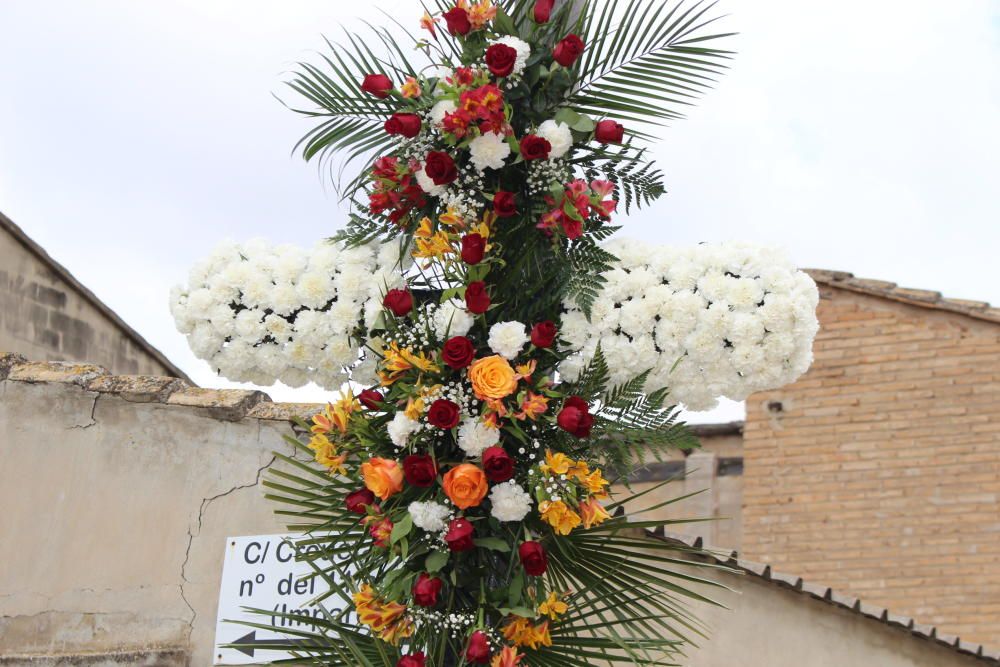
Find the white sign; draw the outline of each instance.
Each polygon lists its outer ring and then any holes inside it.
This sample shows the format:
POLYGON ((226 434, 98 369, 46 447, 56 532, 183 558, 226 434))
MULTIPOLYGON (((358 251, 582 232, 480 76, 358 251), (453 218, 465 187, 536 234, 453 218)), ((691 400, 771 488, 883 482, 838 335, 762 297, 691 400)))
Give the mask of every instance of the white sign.
MULTIPOLYGON (((295 561, 296 550, 293 540, 302 538, 301 534, 228 537, 220 593, 215 642, 215 665, 257 665, 294 657, 290 653, 269 648, 296 638, 281 634, 284 628, 311 630, 306 617, 318 618, 323 616, 322 608, 309 604, 328 589, 326 581, 320 577, 308 577, 316 571, 308 562, 295 561), (273 630, 256 629, 228 621, 249 621, 270 626, 273 630), (263 609, 275 612, 272 616, 249 612, 245 608, 263 609), (230 643, 252 644, 238 649, 220 647, 230 643), (285 618, 280 614, 292 614, 303 619, 285 618)), ((335 611, 340 598, 330 597, 323 603, 329 611, 335 611)), ((319 548, 305 547, 306 552, 319 548)))

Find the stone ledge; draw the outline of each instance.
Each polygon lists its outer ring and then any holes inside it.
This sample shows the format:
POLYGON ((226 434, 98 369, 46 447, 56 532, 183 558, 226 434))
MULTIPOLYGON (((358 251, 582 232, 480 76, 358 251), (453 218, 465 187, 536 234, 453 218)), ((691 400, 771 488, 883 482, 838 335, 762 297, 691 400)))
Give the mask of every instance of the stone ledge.
POLYGON ((35 383, 59 383, 74 384, 85 388, 93 380, 101 376, 107 375, 108 371, 102 367, 94 365, 62 362, 26 362, 16 364, 10 369, 6 379, 12 381, 35 383))
POLYGON ((88 390, 104 394, 113 394, 121 396, 124 400, 140 403, 165 403, 173 393, 190 388, 188 383, 178 378, 151 376, 120 376, 104 375, 91 380, 87 385, 88 390))
POLYGON ((273 421, 290 421, 296 417, 307 420, 324 409, 325 404, 309 403, 277 403, 269 401, 261 401, 249 410, 247 417, 273 421))
POLYGON ((154 649, 106 653, 85 653, 69 654, 0 656, 0 666, 9 667, 123 667, 187 667, 190 663, 190 657, 187 650, 178 648, 176 649, 154 649))
POLYGON ((9 373, 14 366, 26 363, 28 362, 22 355, 11 353, 0 353, 0 380, 3 380, 7 378, 9 373))
POLYGON ((210 416, 225 421, 239 421, 246 417, 252 408, 263 402, 271 402, 270 397, 260 391, 250 390, 186 388, 171 394, 165 403, 169 405, 192 407, 205 409, 210 416))

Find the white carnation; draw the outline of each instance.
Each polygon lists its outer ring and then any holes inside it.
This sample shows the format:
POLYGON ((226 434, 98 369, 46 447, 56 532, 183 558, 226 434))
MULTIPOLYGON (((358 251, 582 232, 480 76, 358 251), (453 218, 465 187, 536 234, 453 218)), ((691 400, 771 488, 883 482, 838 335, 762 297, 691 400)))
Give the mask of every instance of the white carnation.
POLYGON ((499 442, 499 431, 485 424, 477 418, 471 418, 464 421, 459 428, 458 437, 458 446, 470 457, 476 457, 481 455, 486 449, 495 445, 499 442))
POLYGON ((487 132, 471 141, 469 147, 471 160, 479 172, 483 172, 486 168, 497 169, 503 168, 506 159, 511 153, 511 148, 503 136, 493 132, 487 132))
POLYGON ((437 127, 441 126, 447 114, 454 113, 457 109, 456 103, 451 100, 442 100, 434 105, 429 113, 429 117, 433 125, 437 127))
POLYGON ((463 303, 457 300, 450 300, 436 309, 432 319, 432 324, 434 332, 438 339, 443 340, 448 337, 465 336, 471 329, 475 321, 474 316, 467 311, 463 303))
POLYGON ((408 439, 410 435, 420 428, 420 423, 407 417, 404 412, 398 412, 394 415, 394 419, 387 424, 387 431, 391 441, 399 448, 404 448, 407 444, 408 439))
POLYGON ((531 54, 531 48, 529 44, 518 38, 513 36, 503 36, 493 43, 503 44, 514 49, 517 53, 515 64, 512 75, 520 74, 525 69, 528 60, 531 54))
POLYGON ((488 341, 491 350, 508 360, 515 359, 529 339, 525 325, 519 322, 514 321, 494 324, 490 329, 488 341))
POLYGON ((495 485, 490 492, 491 510, 491 515, 498 520, 504 522, 515 522, 523 520, 531 510, 532 502, 530 495, 514 481, 509 481, 495 485))
POLYGON ((448 520, 451 512, 447 506, 431 501, 426 502, 414 501, 408 507, 408 511, 415 526, 428 532, 437 533, 446 529, 448 520))
POLYGON ((552 120, 547 120, 540 125, 536 131, 537 135, 549 141, 551 145, 551 150, 549 154, 550 159, 554 159, 563 157, 573 145, 573 138, 569 126, 563 123, 552 120))
POLYGON ((437 185, 430 176, 426 174, 425 168, 422 167, 415 172, 415 176, 419 186, 426 193, 435 197, 439 197, 446 191, 446 187, 437 185))

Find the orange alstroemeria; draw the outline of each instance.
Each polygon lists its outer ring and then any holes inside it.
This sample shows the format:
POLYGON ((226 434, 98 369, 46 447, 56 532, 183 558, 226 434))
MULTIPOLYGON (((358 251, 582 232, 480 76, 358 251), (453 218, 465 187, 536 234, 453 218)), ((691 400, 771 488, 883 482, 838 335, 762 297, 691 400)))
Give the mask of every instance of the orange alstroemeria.
POLYGON ((428 30, 432 36, 436 38, 436 23, 441 19, 430 16, 432 15, 425 10, 424 14, 420 21, 421 28, 428 30))
POLYGON ((415 98, 420 97, 422 91, 418 81, 413 77, 407 77, 404 83, 401 87, 401 93, 404 98, 415 98))
POLYGON ((569 470, 574 464, 573 460, 564 454, 560 453, 554 453, 550 450, 546 450, 546 463, 539 465, 542 472, 546 474, 561 475, 568 474, 569 470))
POLYGON ((544 501, 540 503, 538 508, 541 514, 542 519, 552 527, 556 534, 564 536, 570 534, 572 530, 579 526, 582 518, 562 501, 558 501, 544 501))
POLYGON ((593 526, 597 526, 612 517, 594 496, 585 501, 580 503, 579 508, 579 512, 585 529, 589 529, 593 526))
POLYGON ((518 646, 526 646, 532 649, 536 649, 540 646, 552 646, 549 630, 549 621, 547 620, 535 626, 529 619, 517 616, 513 616, 506 626, 502 630, 504 638, 518 646))
POLYGON ((459 214, 456 210, 450 208, 437 219, 444 225, 460 230, 466 228, 466 223, 464 217, 459 214))
POLYGON ((559 598, 553 591, 548 597, 538 608, 538 612, 540 616, 548 616, 553 622, 568 611, 568 605, 559 598))
POLYGON ((542 395, 528 390, 524 400, 521 405, 521 410, 515 414, 515 417, 520 420, 528 419, 535 420, 547 411, 549 399, 542 395))
POLYGON ((497 14, 497 7, 493 4, 492 0, 481 0, 470 7, 467 11, 470 23, 471 23, 473 30, 479 30, 485 27, 487 23, 495 18, 497 14))
POLYGON ((410 350, 405 348, 401 349, 396 343, 391 343, 383 352, 383 357, 379 374, 383 386, 391 385, 410 370, 415 369, 425 372, 437 372, 440 368, 422 353, 415 354, 410 350))
POLYGON ((523 654, 518 654, 515 648, 506 645, 500 652, 494 656, 491 663, 491 667, 517 667, 521 664, 521 660, 526 656, 523 654))
POLYGON ((381 639, 395 645, 402 639, 411 636, 414 631, 414 624, 406 617, 407 607, 394 602, 387 602, 379 598, 371 586, 366 583, 353 597, 359 620, 378 634, 381 639))
POLYGON ((531 360, 524 364, 517 365, 515 369, 517 374, 517 380, 523 380, 530 381, 532 375, 535 371, 537 367, 537 360, 531 360))

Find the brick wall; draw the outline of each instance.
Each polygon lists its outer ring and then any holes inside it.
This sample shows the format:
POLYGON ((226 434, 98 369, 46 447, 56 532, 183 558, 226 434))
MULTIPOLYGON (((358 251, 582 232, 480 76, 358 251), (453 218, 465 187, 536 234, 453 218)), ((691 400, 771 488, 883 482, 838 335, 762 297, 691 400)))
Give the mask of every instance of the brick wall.
POLYGON ((824 284, 819 312, 822 328, 815 345, 816 364, 802 380, 781 390, 754 395, 748 402, 744 441, 743 551, 746 556, 935 625, 947 631, 992 645, 1000 644, 1000 388, 1000 324, 934 307, 914 305, 824 284))

